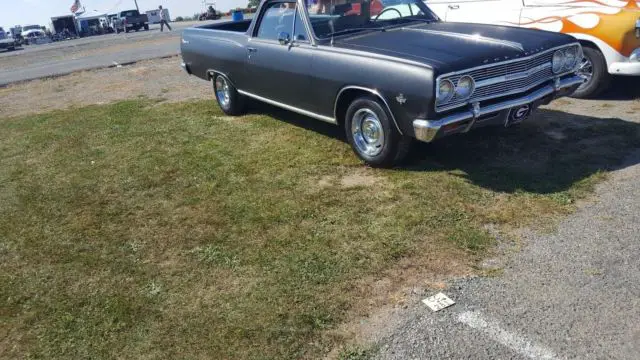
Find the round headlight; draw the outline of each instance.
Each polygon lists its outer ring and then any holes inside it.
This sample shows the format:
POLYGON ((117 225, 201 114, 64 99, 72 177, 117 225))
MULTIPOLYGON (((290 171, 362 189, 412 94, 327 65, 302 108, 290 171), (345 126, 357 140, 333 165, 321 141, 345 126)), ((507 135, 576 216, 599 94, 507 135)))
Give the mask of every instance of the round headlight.
POLYGON ((451 99, 454 93, 454 87, 453 83, 449 80, 444 80, 439 83, 439 86, 437 96, 437 102, 442 103, 446 102, 451 99))
POLYGON ((552 69, 553 73, 560 73, 562 70, 564 65, 565 55, 563 50, 558 50, 553 54, 552 63, 552 69))
POLYGON ((473 92, 475 88, 475 82, 472 77, 468 76, 462 76, 458 81, 455 92, 457 99, 466 99, 470 97, 473 92))
POLYGON ((575 47, 571 47, 569 48, 568 48, 564 51, 565 53, 564 70, 569 70, 573 69, 576 65, 577 57, 577 48, 575 47))

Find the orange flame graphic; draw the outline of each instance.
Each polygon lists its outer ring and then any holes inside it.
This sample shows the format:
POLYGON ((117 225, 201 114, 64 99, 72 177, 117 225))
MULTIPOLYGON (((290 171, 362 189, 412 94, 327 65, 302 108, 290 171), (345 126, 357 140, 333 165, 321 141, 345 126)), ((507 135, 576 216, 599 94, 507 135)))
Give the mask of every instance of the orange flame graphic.
POLYGON ((620 11, 614 14, 608 14, 595 11, 591 7, 589 10, 566 16, 550 16, 527 22, 522 22, 518 25, 539 28, 536 24, 546 24, 558 21, 562 23, 561 33, 580 33, 590 35, 600 39, 625 56, 629 56, 633 50, 640 47, 640 39, 635 37, 635 26, 636 20, 640 19, 640 6, 634 1, 628 1, 624 7, 617 7, 611 6, 596 0, 572 0, 562 4, 581 3, 592 3, 597 6, 620 9, 620 11), (600 20, 596 26, 592 28, 588 28, 582 27, 570 20, 570 17, 581 14, 593 14, 598 16, 600 20))

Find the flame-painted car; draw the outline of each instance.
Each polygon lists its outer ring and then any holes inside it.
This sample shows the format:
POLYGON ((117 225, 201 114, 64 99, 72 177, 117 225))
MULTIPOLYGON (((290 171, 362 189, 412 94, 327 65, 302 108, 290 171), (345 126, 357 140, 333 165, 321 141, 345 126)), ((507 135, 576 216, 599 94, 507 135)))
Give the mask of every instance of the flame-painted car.
POLYGON ((563 34, 519 28, 442 22, 421 0, 395 0, 390 3, 361 0, 338 4, 325 0, 309 3, 304 0, 264 0, 252 20, 222 23, 185 29, 182 39, 182 66, 188 73, 212 82, 217 102, 225 113, 235 115, 242 113, 246 98, 254 99, 343 127, 349 142, 358 156, 371 166, 391 166, 403 158, 413 138, 427 142, 487 125, 508 126, 523 121, 540 105, 570 94, 585 80, 576 73, 582 58, 582 48, 574 38, 563 34))
POLYGON ((578 97, 592 97, 598 95, 608 88, 612 75, 636 76, 640 77, 640 1, 634 0, 476 0, 472 1, 458 0, 426 0, 427 5, 443 19, 448 22, 463 22, 518 26, 564 33, 574 36, 583 46, 585 55, 581 64, 580 73, 586 80, 572 96, 578 97))

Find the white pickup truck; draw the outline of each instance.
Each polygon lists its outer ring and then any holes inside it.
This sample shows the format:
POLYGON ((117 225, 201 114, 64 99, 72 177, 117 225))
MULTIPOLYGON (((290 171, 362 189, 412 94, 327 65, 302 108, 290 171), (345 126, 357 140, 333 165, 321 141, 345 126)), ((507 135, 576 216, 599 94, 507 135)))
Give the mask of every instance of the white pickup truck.
POLYGON ((587 80, 572 96, 577 97, 592 97, 597 95, 608 87, 611 75, 640 76, 640 1, 632 0, 625 1, 613 0, 426 0, 425 3, 443 20, 449 22, 464 22, 527 27, 569 34, 578 39, 583 46, 585 57, 582 64, 581 73, 587 80))

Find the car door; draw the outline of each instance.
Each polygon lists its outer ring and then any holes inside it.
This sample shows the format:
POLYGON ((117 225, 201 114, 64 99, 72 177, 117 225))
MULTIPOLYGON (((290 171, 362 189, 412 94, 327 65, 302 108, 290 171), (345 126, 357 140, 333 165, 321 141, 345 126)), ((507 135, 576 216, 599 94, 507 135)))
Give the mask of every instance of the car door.
POLYGON ((285 1, 275 1, 267 4, 251 37, 248 42, 247 49, 248 53, 247 68, 248 76, 246 91, 258 96, 287 105, 305 109, 311 100, 304 94, 309 94, 311 63, 314 49, 310 45, 310 38, 302 22, 295 2, 285 1))

